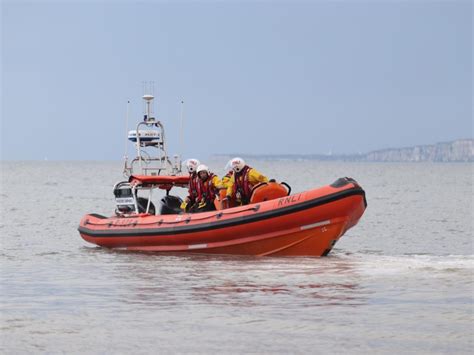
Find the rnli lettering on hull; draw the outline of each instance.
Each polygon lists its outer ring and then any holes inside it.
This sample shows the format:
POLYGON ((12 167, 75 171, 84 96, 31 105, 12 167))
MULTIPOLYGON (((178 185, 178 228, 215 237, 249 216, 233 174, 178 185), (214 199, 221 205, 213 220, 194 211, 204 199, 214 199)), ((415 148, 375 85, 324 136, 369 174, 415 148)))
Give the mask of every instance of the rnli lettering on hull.
POLYGON ((297 194, 299 195, 296 195, 280 198, 278 202, 278 207, 283 206, 294 203, 299 202, 301 199, 301 194, 297 194))

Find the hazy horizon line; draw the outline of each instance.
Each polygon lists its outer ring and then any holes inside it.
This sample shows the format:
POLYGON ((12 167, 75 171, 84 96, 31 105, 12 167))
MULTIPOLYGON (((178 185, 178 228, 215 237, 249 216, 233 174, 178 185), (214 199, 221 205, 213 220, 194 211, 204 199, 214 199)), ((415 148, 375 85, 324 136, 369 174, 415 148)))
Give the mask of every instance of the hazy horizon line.
MULTIPOLYGON (((261 157, 262 156, 278 156, 299 157, 303 156, 340 157, 363 156, 375 152, 390 150, 397 150, 408 149, 418 147, 435 146, 441 144, 447 144, 459 141, 474 141, 474 138, 461 138, 447 141, 442 141, 430 144, 420 144, 409 146, 397 147, 381 148, 367 152, 347 153, 273 153, 242 153, 216 153, 205 155, 200 160, 211 160, 214 158, 234 156, 261 157)), ((60 159, 46 157, 42 159, 15 159, 0 157, 0 162, 38 162, 42 161, 69 162, 73 161, 76 162, 123 162, 124 158, 98 159, 82 158, 60 159)), ((186 157, 182 157, 183 161, 186 157)))

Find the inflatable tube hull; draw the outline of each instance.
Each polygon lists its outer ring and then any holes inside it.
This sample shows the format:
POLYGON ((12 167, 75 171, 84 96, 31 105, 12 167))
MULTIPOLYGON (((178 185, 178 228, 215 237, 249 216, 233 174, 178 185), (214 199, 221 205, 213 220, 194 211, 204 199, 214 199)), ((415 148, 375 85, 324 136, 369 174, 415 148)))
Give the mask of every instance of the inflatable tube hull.
POLYGON ((93 244, 108 248, 118 248, 139 251, 162 252, 185 252, 215 254, 293 256, 326 256, 334 245, 347 230, 357 224, 367 206, 364 190, 351 178, 340 183, 260 203, 217 211, 192 214, 168 215, 143 215, 128 217, 105 217, 94 214, 86 215, 81 221, 78 230, 83 239, 93 244))

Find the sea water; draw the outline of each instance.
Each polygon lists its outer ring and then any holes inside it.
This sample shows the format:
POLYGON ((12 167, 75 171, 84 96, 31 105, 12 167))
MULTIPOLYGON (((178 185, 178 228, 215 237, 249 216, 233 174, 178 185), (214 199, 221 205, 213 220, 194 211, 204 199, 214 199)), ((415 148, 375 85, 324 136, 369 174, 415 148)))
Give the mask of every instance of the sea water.
MULTIPOLYGON (((368 207, 359 224, 344 235, 327 258, 244 257, 141 253, 102 249, 86 243, 76 231, 82 215, 93 212, 111 216, 114 209, 112 186, 122 178, 120 162, 1 162, 1 216, 0 291, 1 311, 0 352, 4 354, 33 353, 308 353, 471 353, 473 346, 474 253, 473 248, 473 164, 395 164, 288 161, 255 161, 251 164, 270 177, 285 181, 297 192, 328 184, 343 176, 354 177, 367 192, 368 207)), ((212 169, 221 174, 225 161, 208 162, 212 169)))

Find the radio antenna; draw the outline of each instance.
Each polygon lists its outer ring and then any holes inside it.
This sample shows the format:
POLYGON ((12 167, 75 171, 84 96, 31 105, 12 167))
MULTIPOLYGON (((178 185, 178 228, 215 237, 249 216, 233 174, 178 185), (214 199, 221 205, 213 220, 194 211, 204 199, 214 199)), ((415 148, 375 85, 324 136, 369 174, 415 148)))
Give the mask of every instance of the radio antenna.
POLYGON ((128 158, 128 139, 127 141, 128 135, 128 125, 130 109, 130 100, 127 100, 126 112, 125 129, 126 136, 125 143, 125 155, 124 157, 126 161, 128 158))
POLYGON ((181 111, 180 118, 179 143, 180 165, 181 163, 181 161, 183 153, 183 129, 184 123, 183 125, 184 119, 184 100, 181 100, 181 111))
POLYGON ((128 139, 127 141, 128 135, 128 125, 130 106, 130 100, 127 100, 126 113, 125 127, 126 131, 125 147, 124 166, 123 174, 126 176, 127 176, 128 168, 128 139))
MULTIPOLYGON (((150 89, 151 95, 155 97, 155 84, 154 86, 155 82, 154 81, 150 81, 150 89)), ((155 117, 154 105, 151 106, 151 111, 152 117, 155 117)))

